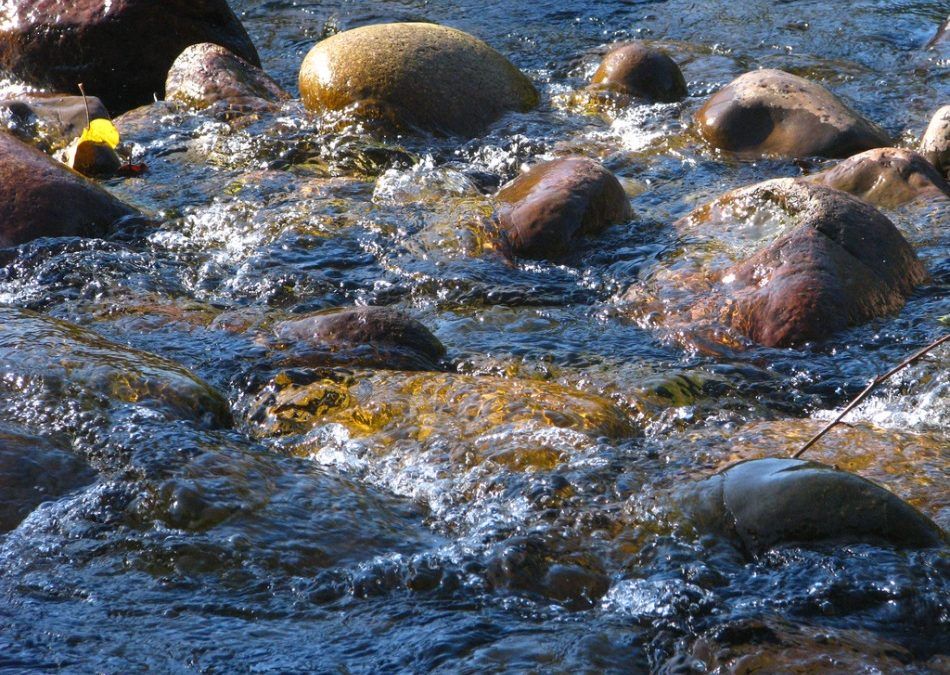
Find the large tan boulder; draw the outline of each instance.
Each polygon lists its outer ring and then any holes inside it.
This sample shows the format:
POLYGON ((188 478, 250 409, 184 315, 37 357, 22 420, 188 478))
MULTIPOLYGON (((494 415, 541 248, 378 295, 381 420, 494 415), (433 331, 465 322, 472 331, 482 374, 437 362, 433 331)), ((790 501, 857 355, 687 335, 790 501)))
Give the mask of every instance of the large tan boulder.
POLYGON ((32 84, 58 91, 74 91, 79 83, 84 83, 87 92, 100 97, 114 115, 162 96, 167 72, 178 55, 189 45, 206 42, 220 44, 255 65, 260 65, 258 55, 247 33, 225 0, 111 0, 105 3, 100 0, 32 0, 28 2, 5 2, 0 5, 0 66, 32 84))
POLYGON ((940 172, 944 175, 950 175, 950 104, 940 108, 933 116, 922 138, 919 148, 920 153, 940 172))
POLYGON ((465 136, 476 135, 508 111, 527 111, 537 105, 539 97, 530 80, 503 56, 480 40, 459 30, 428 23, 396 23, 365 26, 340 33, 318 43, 307 55, 301 68, 299 81, 302 98, 308 109, 317 112, 347 109, 357 117, 381 121, 383 125, 465 136))
POLYGON ((714 94, 698 112, 696 118, 700 133, 713 147, 747 156, 768 155, 794 157, 819 156, 833 158, 844 158, 871 148, 893 145, 888 136, 881 128, 864 118, 819 84, 779 70, 767 69, 747 73, 737 78, 714 94))

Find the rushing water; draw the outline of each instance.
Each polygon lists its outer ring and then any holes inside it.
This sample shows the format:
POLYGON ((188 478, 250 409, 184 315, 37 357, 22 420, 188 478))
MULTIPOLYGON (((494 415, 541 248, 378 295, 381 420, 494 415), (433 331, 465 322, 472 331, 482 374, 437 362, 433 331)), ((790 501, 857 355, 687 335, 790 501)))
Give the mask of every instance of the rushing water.
MULTIPOLYGON (((78 672, 199 671, 355 672, 442 671, 624 672, 709 670, 925 672, 950 668, 950 570, 945 550, 910 552, 872 546, 782 547, 752 560, 716 538, 694 536, 670 509, 669 490, 737 459, 790 453, 872 377, 945 331, 938 318, 950 314, 950 208, 945 201, 915 203, 890 212, 933 276, 900 313, 804 348, 784 350, 702 343, 656 325, 636 299, 688 246, 668 225, 695 206, 736 186, 819 168, 781 160, 737 162, 706 149, 691 131, 692 113, 713 90, 750 68, 773 66, 818 79, 909 146, 950 93, 948 53, 921 51, 948 9, 942 0, 749 1, 330 2, 233 0, 272 75, 294 93, 300 60, 316 40, 337 31, 382 21, 423 20, 453 25, 485 39, 531 75, 545 101, 536 112, 506 117, 478 140, 405 138, 381 142, 352 127, 309 117, 294 100, 277 112, 229 120, 156 106, 119 124, 149 170, 145 177, 108 180, 109 190, 157 216, 154 230, 122 232, 109 240, 39 240, 4 253, 0 342, 1 435, 42 436, 49 458, 86 463, 0 542, 0 669, 78 672), (448 348, 446 373, 339 370, 323 377, 358 405, 289 429, 257 424, 247 416, 273 355, 263 337, 275 320, 353 303, 405 308, 431 328, 448 348), (486 244, 484 225, 493 188, 536 160, 570 153, 597 157, 620 176, 633 200, 635 219, 583 244, 566 261, 509 263, 486 244), (633 38, 656 41, 682 65, 691 94, 683 104, 638 105, 609 116, 583 114, 564 103, 591 73, 608 43, 633 38), (229 397, 230 413, 183 366, 229 397)), ((947 472, 950 441, 950 355, 945 348, 881 388, 811 454, 883 484, 948 528, 947 472)))

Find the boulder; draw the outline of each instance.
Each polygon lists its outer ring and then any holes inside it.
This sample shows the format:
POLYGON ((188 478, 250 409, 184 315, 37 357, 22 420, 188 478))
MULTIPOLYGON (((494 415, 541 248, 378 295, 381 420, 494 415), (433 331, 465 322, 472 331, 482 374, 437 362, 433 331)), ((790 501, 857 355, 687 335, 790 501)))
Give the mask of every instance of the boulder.
POLYGON ((166 99, 177 101, 198 109, 206 108, 219 101, 234 105, 281 101, 289 98, 288 94, 260 68, 254 65, 220 45, 209 43, 202 43, 190 46, 183 51, 171 66, 165 84, 166 99))
POLYGON ((299 87, 305 106, 315 112, 347 110, 358 118, 376 120, 386 126, 473 137, 508 111, 526 111, 539 104, 538 94, 528 78, 504 57, 481 41, 459 30, 428 23, 396 23, 365 26, 340 33, 320 42, 307 55, 300 70, 299 87))
POLYGON ((696 305, 694 315, 713 316, 764 346, 782 347, 825 338, 847 327, 898 311, 914 288, 927 279, 926 271, 903 236, 889 219, 868 204, 845 193, 827 187, 789 179, 776 179, 734 191, 686 217, 691 226, 704 228, 712 237, 737 226, 756 230, 775 220, 781 223, 771 243, 748 258, 713 276, 714 284, 710 296, 696 305))
POLYGON ((99 119, 109 119, 109 114, 99 98, 75 96, 40 94, 24 94, 16 97, 0 101, 0 119, 9 130, 20 139, 35 145, 47 152, 67 145, 74 139, 79 137, 87 125, 87 112, 88 120, 99 119))
POLYGON ((257 53, 247 33, 225 0, 114 0, 104 3, 99 0, 34 0, 30 2, 7 2, 0 6, 0 65, 31 84, 59 91, 70 91, 83 82, 87 91, 100 97, 112 113, 120 113, 162 96, 166 74, 177 56, 189 45, 210 42, 222 45, 254 65, 260 65, 257 53))
POLYGON ((677 64, 664 52, 637 41, 615 47, 604 58, 591 80, 591 88, 600 88, 649 101, 670 102, 682 100, 687 94, 686 82, 677 64))
POLYGON ((67 450, 58 447, 47 439, 31 435, 23 430, 3 424, 0 428, 0 533, 12 530, 41 503, 55 499, 94 481, 95 473, 83 461, 67 450))
POLYGON ((940 108, 933 116, 922 138, 919 148, 920 153, 943 175, 950 175, 950 104, 940 108))
POLYGON ((632 212, 622 185, 611 172, 595 161, 580 157, 570 157, 557 159, 539 164, 501 188, 496 197, 498 205, 496 215, 501 228, 505 233, 515 254, 531 258, 545 258, 565 253, 577 237, 598 233, 610 225, 622 223, 630 219, 632 212))
POLYGON ((276 346, 287 349, 288 353, 282 364, 298 366, 337 365, 404 370, 436 370, 438 362, 445 354, 445 347, 425 326, 402 312, 387 307, 361 307, 321 313, 304 318, 279 323, 275 327, 276 346))
POLYGON ((709 99, 696 115, 700 134, 714 147, 746 156, 770 155, 792 157, 819 156, 833 158, 845 158, 863 151, 892 144, 888 136, 881 128, 864 118, 819 84, 779 70, 766 69, 743 74, 721 89, 709 99))
POLYGON ((810 181, 852 194, 876 206, 883 207, 894 207, 921 197, 944 196, 950 197, 950 186, 930 162, 918 153, 900 148, 876 148, 851 157, 828 169, 806 179, 810 181))
POLYGON ((8 133, 0 132, 0 247, 14 246, 42 237, 82 236, 87 237, 106 236, 118 221, 131 218, 145 218, 140 213, 73 171, 56 162, 40 151, 16 139, 8 133))
POLYGON ((860 542, 883 543, 912 548, 940 546, 945 539, 942 530, 923 514, 882 487, 857 475, 815 462, 782 458, 770 458, 739 462, 705 480, 685 488, 681 494, 684 511, 699 531, 716 533, 731 538, 753 555, 760 554, 775 546, 824 542, 860 542))

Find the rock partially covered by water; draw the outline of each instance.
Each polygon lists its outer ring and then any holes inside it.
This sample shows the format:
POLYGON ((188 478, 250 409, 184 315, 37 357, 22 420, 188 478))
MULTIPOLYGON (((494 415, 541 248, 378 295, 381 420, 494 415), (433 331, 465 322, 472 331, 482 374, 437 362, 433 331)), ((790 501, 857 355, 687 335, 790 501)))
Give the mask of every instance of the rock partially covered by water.
POLYGON ((307 108, 316 112, 346 110, 358 117, 380 121, 386 126, 417 128, 426 131, 466 136, 475 136, 508 111, 527 111, 538 104, 539 97, 530 80, 504 57, 481 41, 459 30, 428 23, 397 23, 365 26, 340 33, 318 43, 306 56, 300 72, 300 92, 307 108))
POLYGON ((834 189, 792 179, 776 179, 731 192, 687 217, 690 224, 712 232, 731 229, 736 221, 753 230, 774 219, 784 222, 780 236, 762 250, 717 275, 712 297, 695 308, 699 314, 710 314, 765 346, 787 346, 825 338, 840 330, 899 310, 915 287, 927 279, 926 271, 903 236, 888 218, 863 201, 834 189))
POLYGON ((82 486, 92 483, 96 474, 80 459, 68 450, 58 447, 47 439, 30 434, 23 430, 7 425, 0 425, 0 533, 12 530, 41 503, 58 498, 82 486))
POLYGON ((577 237, 598 233, 610 225, 622 223, 631 218, 631 209, 622 185, 611 172, 595 161, 580 157, 568 157, 545 162, 536 166, 501 188, 496 197, 498 203, 497 218, 516 255, 532 258, 544 258, 558 256, 568 251, 577 237))
POLYGON ((767 69, 747 73, 737 78, 713 95, 696 115, 700 134, 714 147, 748 156, 770 155, 794 157, 819 156, 833 158, 844 158, 869 149, 891 145, 889 137, 881 128, 864 118, 819 84, 779 70, 767 69))
POLYGON ((900 148, 876 148, 848 158, 832 168, 812 176, 807 179, 854 195, 878 207, 894 207, 921 197, 950 196, 950 186, 930 162, 918 153, 900 148))
POLYGON ((110 194, 41 152, 6 133, 0 131, 0 201, 3 217, 0 223, 0 247, 14 246, 42 237, 82 236, 95 237, 107 235, 119 220, 144 217, 138 211, 114 198, 110 194))
POLYGON ((615 47, 605 57, 592 77, 591 84, 593 88, 601 88, 649 101, 664 102, 672 102, 682 100, 687 94, 686 82, 677 64, 663 51, 648 46, 637 41, 615 47))
POLYGON ((424 325, 402 312, 391 308, 373 306, 331 311, 278 324, 274 330, 279 345, 289 351, 283 363, 298 366, 337 365, 404 370, 435 370, 439 361, 445 354, 445 347, 424 325))
POLYGON ((0 101, 0 121, 15 135, 22 140, 33 144, 47 152, 54 149, 68 145, 72 140, 80 136, 87 125, 87 119, 109 119, 109 114, 99 98, 74 96, 39 94, 24 94, 16 97, 0 101))
POLYGON ((230 408, 228 402, 214 389, 181 366, 156 356, 111 343, 97 334, 74 325, 18 309, 0 308, 0 416, 13 417, 26 414, 32 422, 42 418, 46 423, 56 426, 70 423, 65 417, 67 411, 81 410, 86 415, 97 409, 107 412, 127 405, 146 408, 171 420, 191 420, 212 428, 230 424, 230 408))
POLYGON ((32 84, 60 91, 72 91, 81 81, 88 91, 101 97, 111 111, 118 113, 152 101, 155 95, 161 96, 166 75, 175 58, 189 45, 205 42, 221 44, 256 66, 261 62, 247 33, 225 0, 167 0, 161 3, 150 0, 115 0, 105 3, 98 0, 35 0, 30 2, 6 2, 0 8, 0 65, 32 84))
POLYGON ((685 489, 684 509, 698 530, 715 532, 734 539, 752 554, 759 554, 777 545, 830 541, 851 542, 882 542, 905 547, 924 547, 939 546, 945 537, 938 526, 914 508, 885 489, 854 474, 815 462, 793 459, 771 458, 740 462, 709 478, 685 489))
POLYGON ((950 105, 940 108, 933 116, 922 138, 919 149, 921 154, 939 171, 944 175, 950 175, 950 105))
POLYGON ((222 46, 210 43, 203 43, 189 46, 178 56, 168 73, 165 85, 166 99, 177 101, 198 109, 206 108, 220 101, 233 105, 260 105, 267 102, 275 102, 287 99, 289 95, 261 69, 222 46))

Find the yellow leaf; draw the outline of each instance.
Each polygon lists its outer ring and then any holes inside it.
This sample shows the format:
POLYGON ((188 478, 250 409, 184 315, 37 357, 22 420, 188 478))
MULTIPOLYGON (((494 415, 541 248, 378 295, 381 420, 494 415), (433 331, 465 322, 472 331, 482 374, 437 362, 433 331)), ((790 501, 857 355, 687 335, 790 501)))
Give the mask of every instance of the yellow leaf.
POLYGON ((80 137, 80 142, 89 141, 108 144, 113 149, 117 147, 120 141, 120 137, 118 131, 110 120, 102 119, 93 119, 80 137))

